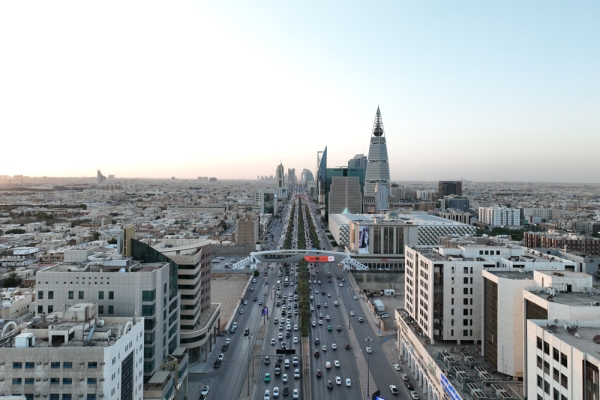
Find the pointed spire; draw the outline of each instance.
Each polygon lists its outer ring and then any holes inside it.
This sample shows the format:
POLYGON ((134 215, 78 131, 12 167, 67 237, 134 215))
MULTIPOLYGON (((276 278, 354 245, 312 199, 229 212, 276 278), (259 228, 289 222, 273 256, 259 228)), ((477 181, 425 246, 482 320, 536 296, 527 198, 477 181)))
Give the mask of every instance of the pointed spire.
POLYGON ((379 104, 378 105, 378 106, 376 114, 377 116, 381 116, 379 104))
POLYGON ((374 123, 373 131, 373 135, 378 137, 384 135, 384 130, 380 111, 379 104, 378 106, 374 123))

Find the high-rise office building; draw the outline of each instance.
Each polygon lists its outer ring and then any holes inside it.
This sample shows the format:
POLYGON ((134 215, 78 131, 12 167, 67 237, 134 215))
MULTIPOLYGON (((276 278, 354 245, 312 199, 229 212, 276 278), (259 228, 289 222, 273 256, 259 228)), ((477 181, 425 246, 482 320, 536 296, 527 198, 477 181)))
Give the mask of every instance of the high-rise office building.
POLYGON ((279 188, 283 188, 285 187, 284 168, 282 164, 280 162, 280 165, 278 165, 276 171, 277 187, 279 188))
POLYGON ((317 183, 318 203, 323 206, 326 202, 327 188, 326 189, 327 167, 327 148, 326 146, 323 152, 318 152, 317 159, 318 157, 317 170, 317 183))
POLYGON ((296 179, 295 168, 288 168, 288 183, 290 186, 291 187, 295 186, 297 184, 296 179))
POLYGON ((385 134, 379 107, 378 106, 375 118, 370 144, 366 169, 366 178, 364 196, 375 197, 375 188, 378 183, 380 187, 386 186, 389 194, 390 177, 389 164, 385 134))
POLYGON ((462 196, 462 181, 438 181, 438 198, 442 198, 449 195, 462 196))
POLYGON ((97 182, 98 184, 102 183, 106 181, 106 177, 102 174, 100 170, 97 170, 97 182))
POLYGON ((356 154, 352 159, 348 160, 348 169, 354 169, 361 170, 362 172, 361 182, 364 184, 367 164, 367 157, 363 154, 356 154))
POLYGON ((362 213, 362 196, 360 182, 360 178, 355 176, 332 176, 332 183, 329 190, 328 214, 340 214, 346 210, 351 213, 362 213))

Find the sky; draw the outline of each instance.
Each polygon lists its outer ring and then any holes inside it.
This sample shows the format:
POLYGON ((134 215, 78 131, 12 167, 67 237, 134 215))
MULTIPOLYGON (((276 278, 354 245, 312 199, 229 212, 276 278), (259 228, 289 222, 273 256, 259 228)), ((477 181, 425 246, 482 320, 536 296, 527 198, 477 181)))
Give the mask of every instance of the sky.
POLYGON ((106 1, 0 1, 0 175, 95 177, 97 169, 120 178, 193 178, 210 175, 221 179, 254 179, 259 175, 273 175, 280 162, 287 168, 316 170, 317 152, 328 146, 328 167, 344 166, 356 154, 367 153, 376 108, 380 106, 387 140, 391 178, 395 181, 461 179, 477 181, 600 182, 600 2, 595 1, 331 1, 106 1))

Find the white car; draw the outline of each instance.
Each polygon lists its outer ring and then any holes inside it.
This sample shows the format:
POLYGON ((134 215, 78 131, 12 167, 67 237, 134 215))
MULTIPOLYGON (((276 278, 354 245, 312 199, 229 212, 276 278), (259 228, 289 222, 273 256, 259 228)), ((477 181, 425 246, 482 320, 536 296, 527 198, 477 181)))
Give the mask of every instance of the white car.
POLYGON ((272 338, 271 343, 271 345, 275 345, 276 343, 274 338, 272 338))
POLYGON ((298 379, 300 377, 300 373, 299 369, 295 369, 294 372, 294 378, 298 379))
POLYGON ((366 347, 366 352, 370 354, 372 353, 372 348, 368 347, 366 347))
POLYGON ((294 331, 298 331, 298 325, 294 325, 294 331))
POLYGON ((327 351, 327 347, 328 346, 324 345, 322 347, 323 352, 326 352, 327 351))
POLYGON ((218 356, 218 360, 221 361, 224 359, 224 354, 222 353, 218 356))
POLYGON ((327 297, 328 295, 329 299, 331 297, 331 293, 328 293, 327 297))
POLYGON ((396 386, 394 385, 389 385, 390 391, 393 393, 391 394, 398 395, 399 393, 399 392, 396 386))
POLYGON ((270 400, 270 393, 269 389, 266 389, 264 395, 264 400, 270 400))
POLYGON ((300 343, 299 342, 298 337, 294 337, 293 339, 293 343, 296 344, 300 343))
POLYGON ((335 367, 339 368, 341 365, 339 361, 340 360, 335 360, 334 363, 335 367))
POLYGON ((354 301, 355 300, 358 300, 358 297, 357 296, 353 296, 354 301))
POLYGON ((328 314, 326 317, 327 322, 328 321, 330 320, 330 316, 328 314))
POLYGON ((273 392, 273 396, 274 398, 278 398, 279 396, 279 389, 278 387, 274 387, 273 392))
POLYGON ((322 325, 323 323, 323 321, 321 320, 319 320, 319 325, 322 325))
POLYGON ((350 315, 353 316, 355 315, 354 311, 350 311, 350 315))
POLYGON ((207 396, 209 391, 209 386, 204 386, 201 392, 201 395, 207 396))
POLYGON ((346 378, 346 381, 345 382, 347 387, 351 387, 351 382, 350 378, 346 378))
POLYGON ((287 374, 283 374, 282 377, 282 382, 284 382, 284 383, 288 381, 288 377, 287 374))
POLYGON ((331 346, 332 350, 337 350, 337 345, 334 343, 333 342, 331 346))
POLYGON ((278 338, 280 340, 284 339, 283 338, 283 334, 281 333, 279 333, 278 338))
POLYGON ((400 365, 398 364, 393 364, 394 369, 397 371, 402 371, 402 369, 400 365))
POLYGON ((335 381, 337 385, 341 385, 342 381, 341 383, 341 378, 338 376, 336 376, 335 381))
POLYGON ((294 388, 293 393, 293 397, 291 398, 295 399, 299 399, 299 390, 296 388, 294 388))
POLYGON ((229 344, 231 340, 230 338, 226 338, 225 341, 226 344, 229 344))
POLYGON ((254 279, 253 278, 252 283, 256 283, 257 281, 258 280, 254 279))
POLYGON ((314 320, 312 323, 312 327, 316 327, 316 323, 314 320))

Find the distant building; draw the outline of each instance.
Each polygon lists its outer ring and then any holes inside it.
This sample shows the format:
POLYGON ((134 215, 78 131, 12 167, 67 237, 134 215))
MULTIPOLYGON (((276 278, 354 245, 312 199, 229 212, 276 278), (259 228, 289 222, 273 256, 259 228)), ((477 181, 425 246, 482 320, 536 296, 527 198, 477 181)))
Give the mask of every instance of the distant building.
POLYGON ((98 184, 102 183, 106 181, 106 177, 102 174, 100 170, 97 170, 97 182, 98 184))
MULTIPOLYGON (((341 213, 346 207, 340 207, 340 202, 342 201, 346 202, 346 194, 342 195, 340 191, 346 184, 342 185, 340 180, 340 186, 337 187, 338 192, 333 196, 337 202, 334 211, 330 212, 329 202, 331 199, 331 191, 334 177, 356 177, 360 186, 358 194, 362 202, 362 189, 365 182, 360 180, 363 174, 361 170, 342 167, 337 168, 326 168, 325 175, 325 179, 323 187, 325 191, 326 195, 324 203, 328 214, 335 213, 341 213)), ((352 203, 352 207, 349 209, 351 213, 362 213, 362 203, 360 208, 357 208, 353 202, 357 200, 349 198, 356 195, 355 187, 353 185, 354 180, 350 180, 347 184, 351 191, 348 194, 348 202, 352 203)))
POLYGON ((445 196, 453 195, 458 196, 462 196, 462 181, 438 181, 438 194, 439 198, 443 198, 445 196))
POLYGON ((280 188, 284 188, 285 186, 285 179, 284 168, 282 164, 281 164, 277 166, 276 171, 277 187, 280 188))
POLYGON ((600 238, 594 238, 592 237, 557 231, 552 231, 550 232, 525 232, 523 240, 527 247, 546 248, 553 248, 580 252, 589 255, 600 256, 600 238))
POLYGON ((469 212, 470 208, 470 203, 468 198, 452 195, 444 196, 440 201, 440 209, 444 210, 448 209, 452 209, 459 210, 465 212, 469 212))
POLYGON ((254 197, 254 205, 253 209, 259 214, 267 214, 276 215, 278 211, 279 190, 275 188, 270 189, 265 189, 256 191, 253 193, 254 197))
POLYGON ((351 213, 362 213, 362 197, 360 179, 358 176, 332 176, 332 183, 329 190, 328 214, 339 214, 346 210, 347 210, 351 213))
POLYGON ((324 150, 317 153, 317 178, 316 187, 317 201, 320 206, 326 206, 327 199, 327 145, 324 150))
POLYGON ((496 206, 489 207, 479 207, 479 222, 490 226, 491 227, 498 227, 502 226, 507 227, 517 227, 521 225, 520 220, 520 210, 518 209, 496 206))
POLYGON ((258 215, 250 213, 246 213, 236 220, 236 231, 235 236, 237 245, 253 245, 258 242, 259 238, 259 233, 260 221, 258 215))
POLYGON ((216 182, 217 180, 217 178, 215 177, 210 177, 209 180, 209 182, 216 182))
MULTIPOLYGON (((375 210, 371 206, 370 199, 376 197, 375 189, 377 185, 381 191, 385 187, 389 196, 390 186, 390 179, 389 162, 385 134, 379 107, 377 109, 370 142, 365 178, 365 187, 364 191, 365 205, 363 208, 364 212, 375 213, 378 202, 375 202, 375 210)), ((389 209, 386 201, 382 209, 389 209)))

